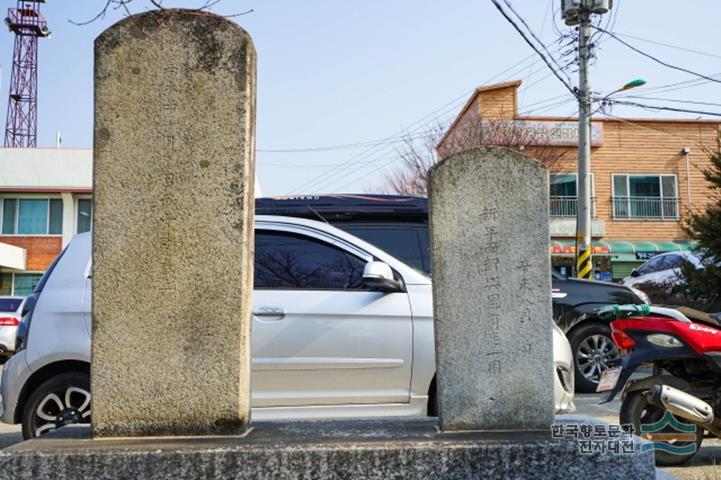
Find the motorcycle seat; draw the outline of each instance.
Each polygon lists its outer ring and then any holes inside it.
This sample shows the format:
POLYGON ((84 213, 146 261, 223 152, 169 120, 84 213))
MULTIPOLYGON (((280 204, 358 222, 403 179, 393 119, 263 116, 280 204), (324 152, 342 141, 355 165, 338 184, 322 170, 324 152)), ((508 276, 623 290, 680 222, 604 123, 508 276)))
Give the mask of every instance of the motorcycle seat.
POLYGON ((717 312, 711 314, 704 312, 688 307, 676 307, 676 309, 682 313, 691 320, 695 322, 702 323, 715 328, 721 328, 721 312, 717 312))

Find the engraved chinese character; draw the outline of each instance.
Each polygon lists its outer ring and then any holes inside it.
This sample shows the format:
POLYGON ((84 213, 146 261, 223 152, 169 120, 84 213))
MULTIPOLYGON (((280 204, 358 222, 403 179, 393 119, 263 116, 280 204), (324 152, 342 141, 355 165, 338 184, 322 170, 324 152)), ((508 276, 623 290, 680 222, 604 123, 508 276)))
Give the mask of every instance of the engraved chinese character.
POLYGON ((494 359, 489 362, 488 371, 489 375, 500 375, 501 373, 501 367, 502 365, 500 360, 498 359, 494 359))
POLYGON ((500 294, 495 293, 497 294, 491 294, 487 296, 488 306, 491 308, 500 308, 501 304, 500 303, 500 294))

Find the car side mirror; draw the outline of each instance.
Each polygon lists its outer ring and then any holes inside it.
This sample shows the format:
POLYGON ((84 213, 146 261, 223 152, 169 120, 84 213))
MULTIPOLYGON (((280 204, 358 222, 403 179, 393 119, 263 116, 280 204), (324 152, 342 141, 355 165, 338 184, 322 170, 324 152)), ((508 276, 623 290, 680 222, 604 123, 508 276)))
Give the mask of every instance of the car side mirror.
POLYGON ((398 291, 402 290, 401 282, 395 279, 391 267, 386 263, 379 261, 369 261, 364 268, 363 277, 363 281, 366 285, 376 289, 388 292, 398 291))
POLYGON ((637 269, 633 269, 630 274, 630 276, 635 277, 641 276, 637 269))

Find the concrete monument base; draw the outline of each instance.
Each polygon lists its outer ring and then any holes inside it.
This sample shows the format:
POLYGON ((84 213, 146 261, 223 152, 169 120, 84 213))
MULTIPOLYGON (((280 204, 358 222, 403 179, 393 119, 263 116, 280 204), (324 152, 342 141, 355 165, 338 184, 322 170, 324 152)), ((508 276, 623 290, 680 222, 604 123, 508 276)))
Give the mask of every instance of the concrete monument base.
POLYGON ((651 451, 641 453, 640 442, 635 438, 635 454, 581 454, 576 440, 552 439, 549 431, 440 433, 436 419, 419 419, 295 422, 284 423, 258 422, 245 437, 220 437, 113 439, 91 440, 88 426, 70 426, 45 438, 24 442, 0 452, 0 470, 5 478, 74 480, 87 479, 131 479, 135 480, 190 479, 375 479, 382 480, 511 478, 516 479, 581 479, 594 478, 617 479, 652 479, 656 477, 651 451))

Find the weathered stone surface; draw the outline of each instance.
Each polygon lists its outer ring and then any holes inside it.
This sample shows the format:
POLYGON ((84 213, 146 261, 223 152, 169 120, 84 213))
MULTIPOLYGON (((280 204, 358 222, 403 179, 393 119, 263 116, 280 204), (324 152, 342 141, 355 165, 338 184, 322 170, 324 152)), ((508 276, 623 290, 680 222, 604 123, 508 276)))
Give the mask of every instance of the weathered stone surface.
POLYGON ((553 418, 553 374, 551 290, 548 221, 548 174, 546 168, 529 157, 504 148, 481 148, 458 153, 439 163, 431 170, 429 194, 437 375, 441 424, 442 430, 516 430, 548 428, 553 418))
POLYGON ((641 440, 634 437, 634 454, 581 454, 577 440, 552 440, 550 430, 539 432, 499 432, 439 433, 435 419, 400 419, 324 422, 258 423, 246 437, 212 437, 189 439, 130 439, 88 440, 87 427, 71 426, 74 439, 63 439, 67 428, 52 434, 56 439, 44 437, 0 451, 0 472, 13 480, 48 479, 58 480, 113 479, 154 480, 202 479, 333 480, 396 480, 543 479, 585 480, 589 478, 650 480, 655 478, 652 450, 641 452, 641 440))
POLYGON ((179 434, 239 434, 246 430, 249 419, 249 328, 252 287, 254 148, 256 57, 251 38, 241 27, 222 17, 181 10, 167 10, 128 17, 102 33, 95 41, 94 219, 93 272, 93 343, 92 352, 93 434, 98 437, 179 434))

